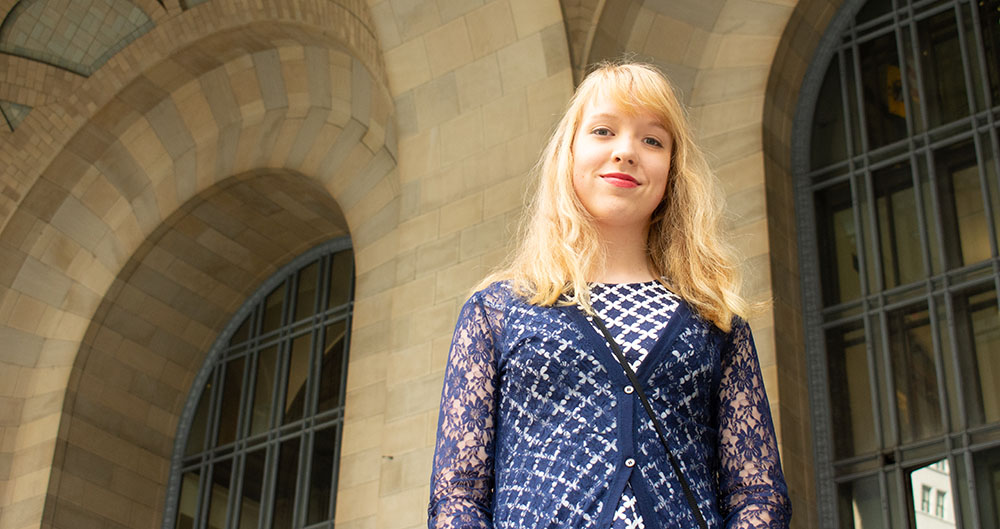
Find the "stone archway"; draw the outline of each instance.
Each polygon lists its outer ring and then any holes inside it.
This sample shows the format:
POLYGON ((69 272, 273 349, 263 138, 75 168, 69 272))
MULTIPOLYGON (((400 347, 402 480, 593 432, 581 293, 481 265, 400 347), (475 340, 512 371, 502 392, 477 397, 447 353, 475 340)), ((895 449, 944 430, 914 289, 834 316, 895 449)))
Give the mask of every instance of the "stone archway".
POLYGON ((163 505, 165 480, 137 481, 135 476, 157 476, 166 456, 139 439, 175 425, 184 400, 168 397, 168 389, 191 380, 151 355, 164 347, 190 351, 209 343, 241 293, 301 249, 350 228, 357 250, 360 274, 382 262, 374 247, 394 230, 398 203, 392 104, 385 88, 371 30, 343 6, 274 2, 256 12, 239 2, 214 1, 165 21, 114 57, 88 80, 78 80, 64 107, 49 105, 35 109, 5 143, 5 183, 18 182, 4 192, 7 215, 0 238, 3 263, 2 293, 9 324, 0 331, 9 348, 2 361, 13 378, 14 427, 5 426, 2 459, 10 465, 0 484, 8 500, 1 515, 4 527, 78 527, 84 520, 111 527, 143 523, 163 505), (116 307, 171 290, 164 270, 150 273, 158 242, 183 234, 206 253, 200 263, 175 264, 188 272, 173 283, 200 296, 207 283, 221 313, 208 321, 180 323, 191 316, 165 300, 146 304, 174 317, 134 327, 149 331, 147 344, 125 336, 109 351, 104 340, 114 336, 116 307), (209 196, 239 205, 235 192, 263 185, 288 226, 283 234, 235 233, 224 215, 216 215, 199 235, 188 234, 209 196), (219 264, 249 253, 267 255, 266 259, 237 259, 245 285, 221 283, 219 264), (136 386, 135 380, 151 380, 148 369, 160 369, 160 382, 136 386), (88 479, 114 479, 104 487, 84 486, 88 479), (318 198, 323 212, 337 211, 329 219, 308 204, 318 198), (327 223, 328 229, 310 230, 301 226, 327 223), (313 9, 306 23, 301 9, 313 9), (118 443, 94 443, 110 436, 118 443))

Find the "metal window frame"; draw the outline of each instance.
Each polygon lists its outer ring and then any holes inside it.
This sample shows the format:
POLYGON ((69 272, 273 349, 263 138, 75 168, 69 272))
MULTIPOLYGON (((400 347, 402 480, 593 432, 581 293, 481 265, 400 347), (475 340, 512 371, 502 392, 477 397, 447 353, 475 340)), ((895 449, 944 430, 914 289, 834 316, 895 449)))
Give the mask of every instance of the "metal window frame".
POLYGON ((970 427, 966 394, 956 389, 957 417, 953 417, 947 379, 950 367, 953 387, 960 388, 962 369, 956 334, 954 295, 974 286, 992 283, 1000 304, 1000 262, 995 221, 986 164, 991 162, 994 175, 1000 175, 999 115, 992 94, 977 4, 969 0, 892 0, 892 10, 856 26, 853 21, 867 0, 845 0, 828 24, 805 74, 794 114, 791 151, 809 395, 812 413, 818 518, 822 527, 841 527, 837 505, 838 484, 866 476, 877 476, 883 502, 881 522, 887 527, 904 523, 895 519, 910 504, 908 474, 920 460, 912 456, 923 446, 942 447, 927 463, 944 456, 953 470, 964 466, 965 482, 959 482, 959 472, 951 472, 953 506, 957 525, 981 529, 974 473, 974 453, 998 445, 1000 441, 977 442, 972 436, 997 426, 970 427), (879 454, 873 468, 837 475, 835 464, 853 468, 871 455, 838 461, 835 457, 826 347, 826 331, 853 322, 861 323, 865 334, 874 431, 879 454), (894 394, 888 319, 889 311, 922 303, 928 314, 943 435, 904 445, 895 433, 900 431, 894 394), (949 269, 940 204, 935 154, 945 146, 969 141, 975 151, 992 258, 980 263, 949 269), (900 161, 908 163, 925 278, 888 289, 884 283, 882 246, 872 173, 900 161), (819 189, 849 181, 859 265, 860 297, 823 307, 819 246, 814 195, 819 189), (904 94, 918 93, 917 109, 909 97, 904 97, 906 137, 871 150, 869 144, 859 44, 893 34, 898 64, 907 66, 906 55, 914 54, 915 87, 904 70, 901 76, 904 94), (922 20, 951 10, 959 46, 968 116, 951 123, 931 125, 917 26, 922 20), (812 121, 826 72, 832 60, 839 60, 841 100, 846 158, 815 169, 810 164, 812 121), (966 514, 958 500, 960 487, 968 488, 971 512, 966 514), (938 255, 931 255, 931 235, 936 236, 938 255), (946 368, 945 343, 950 347, 952 364, 946 368), (893 433, 894 447, 884 442, 886 430, 893 433), (976 277, 975 272, 992 271, 992 277, 976 277), (982 94, 984 108, 978 108, 977 91, 982 94), (918 132, 915 119, 918 115, 923 126, 918 132), (863 223, 862 207, 869 223, 863 223))
MULTIPOLYGON (((297 473, 294 488, 292 522, 295 527, 304 527, 308 500, 303 492, 310 484, 316 435, 329 430, 334 437, 333 444, 334 454, 340 454, 343 426, 343 405, 317 415, 313 399, 318 391, 317 376, 322 366, 321 356, 327 327, 342 321, 345 325, 338 402, 344 403, 354 292, 354 270, 352 266, 348 302, 327 309, 331 276, 322 266, 332 266, 333 254, 352 248, 350 236, 333 239, 308 250, 280 268, 257 288, 234 314, 210 348, 193 382, 179 420, 171 460, 162 529, 172 529, 176 526, 183 474, 197 468, 199 480, 197 503, 195 514, 196 528, 205 526, 211 503, 211 492, 205 488, 213 482, 213 473, 218 462, 228 460, 232 463, 228 497, 225 505, 227 526, 231 524, 241 498, 247 459, 250 454, 264 450, 263 479, 258 527, 270 527, 274 513, 273 502, 277 480, 267 478, 276 472, 280 462, 280 450, 283 443, 298 439, 297 473), (291 340, 304 335, 312 336, 304 391, 309 397, 304 404, 301 418, 285 425, 280 408, 287 390, 291 340), (231 360, 244 358, 235 442, 216 447, 225 374, 231 360), (275 384, 271 391, 269 421, 262 432, 250 436, 253 404, 249 400, 251 390, 256 391, 256 378, 261 352, 276 345, 275 384), (320 263, 313 314, 307 318, 291 320, 289 312, 296 301, 299 272, 314 262, 320 263), (204 440, 201 449, 191 456, 185 455, 187 442, 202 393, 209 381, 213 383, 204 440), (284 286, 281 325, 275 330, 262 335, 261 330, 264 300, 277 288, 284 286), (231 347, 230 340, 243 322, 250 318, 249 339, 231 347)), ((335 525, 332 516, 336 494, 339 457, 335 455, 332 466, 330 519, 307 527, 332 529, 335 525)))

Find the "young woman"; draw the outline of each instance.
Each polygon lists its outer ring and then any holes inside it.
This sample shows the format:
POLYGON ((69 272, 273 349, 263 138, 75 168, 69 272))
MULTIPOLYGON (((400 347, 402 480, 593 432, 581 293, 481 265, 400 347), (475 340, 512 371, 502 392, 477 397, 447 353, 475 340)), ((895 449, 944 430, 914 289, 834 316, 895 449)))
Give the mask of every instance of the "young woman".
POLYGON ((720 208, 710 171, 694 141, 682 109, 665 77, 652 67, 639 64, 607 64, 592 72, 581 84, 545 150, 537 171, 540 181, 519 248, 506 267, 490 276, 464 305, 454 335, 445 376, 431 486, 430 528, 777 528, 788 526, 790 509, 765 392, 733 261, 719 233, 720 208), (644 396, 663 436, 662 441, 639 393, 644 396))

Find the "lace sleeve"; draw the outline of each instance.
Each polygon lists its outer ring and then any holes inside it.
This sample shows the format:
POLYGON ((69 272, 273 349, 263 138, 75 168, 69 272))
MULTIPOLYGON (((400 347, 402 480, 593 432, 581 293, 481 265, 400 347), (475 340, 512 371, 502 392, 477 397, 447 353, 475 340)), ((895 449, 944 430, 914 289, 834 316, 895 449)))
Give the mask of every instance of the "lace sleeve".
POLYGON ((788 527, 791 514, 791 508, 781 467, 771 415, 757 356, 749 326, 742 320, 736 320, 723 348, 718 417, 719 421, 719 485, 720 507, 728 529, 780 529, 788 527))
POLYGON ((454 333, 444 380, 430 489, 431 493, 428 514, 428 527, 432 529, 492 528, 492 507, 497 385, 497 374, 493 335, 483 303, 474 296, 463 307, 454 333))

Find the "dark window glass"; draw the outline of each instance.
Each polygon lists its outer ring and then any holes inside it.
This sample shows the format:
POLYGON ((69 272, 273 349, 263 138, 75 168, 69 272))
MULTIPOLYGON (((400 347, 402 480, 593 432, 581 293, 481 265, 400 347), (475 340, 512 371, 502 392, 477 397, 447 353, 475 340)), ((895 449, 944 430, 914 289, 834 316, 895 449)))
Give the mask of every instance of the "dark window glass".
POLYGON ((835 510, 841 527, 966 527, 973 529, 999 528, 997 448, 1000 438, 1000 311, 996 292, 1000 281, 1000 165, 997 158, 1000 142, 1000 0, 870 0, 856 7, 853 20, 838 20, 839 35, 827 40, 836 49, 822 53, 830 62, 812 65, 807 94, 816 94, 815 104, 806 110, 810 134, 793 137, 794 166, 806 168, 796 197, 812 204, 812 211, 801 211, 803 271, 809 358, 824 368, 810 371, 810 385, 817 392, 816 423, 831 430, 817 430, 818 466, 835 479, 817 484, 824 514, 835 510))
POLYGON ((890 312, 887 317, 889 324, 889 341, 892 359, 892 370, 895 388, 895 403, 899 420, 900 438, 904 443, 925 438, 942 432, 940 401, 938 397, 937 372, 934 359, 934 349, 931 334, 929 314, 924 305, 890 312))
POLYGON ((313 524, 332 518, 332 493, 334 465, 336 453, 336 428, 329 428, 315 433, 311 473, 310 474, 307 514, 307 524, 313 524))
POLYGON ((318 275, 319 263, 317 262, 306 267, 298 274, 297 291, 297 301, 294 319, 297 321, 311 316, 315 314, 316 300, 318 289, 318 275))
POLYGON ((352 251, 347 250, 334 255, 331 259, 331 265, 330 278, 328 296, 328 308, 338 307, 348 302, 352 297, 354 256, 352 251))
POLYGON ((239 516, 238 527, 242 529, 257 529, 260 518, 262 491, 264 483, 264 474, 266 459, 266 451, 262 448, 246 454, 244 465, 242 492, 238 509, 239 516))
MULTIPOLYGON (((811 160, 813 168, 825 166, 847 159, 847 136, 842 104, 818 106, 814 115, 811 142, 811 160)), ((827 101, 842 101, 842 94, 841 87, 842 79, 839 62, 835 56, 826 74, 820 93, 820 99, 827 101)))
MULTIPOLYGON (((333 527, 340 435, 343 418, 343 404, 353 293, 353 257, 350 250, 316 249, 285 267, 281 273, 266 282, 226 328, 233 329, 229 335, 220 336, 209 355, 208 380, 193 407, 190 422, 180 430, 186 433, 185 452, 178 463, 181 473, 170 477, 180 494, 171 499, 168 524, 176 529, 277 529, 333 527)), ((333 241, 327 248, 341 248, 344 241, 333 241)))
POLYGON ((956 341, 959 347, 962 366, 961 376, 966 410, 971 426, 1000 422, 1000 391, 996 388, 1000 382, 1000 315, 998 309, 996 293, 991 284, 985 288, 973 290, 956 296, 954 300, 956 341))
POLYGON ((198 471, 193 471, 182 474, 181 482, 181 492, 179 496, 177 517, 175 525, 176 529, 190 529, 194 527, 194 522, 197 512, 199 481, 200 476, 198 471))
POLYGON ((1000 63, 1000 0, 978 0, 980 25, 984 47, 986 69, 988 73, 992 105, 1000 105, 1000 69, 995 66, 1000 63))
POLYGON ((342 405, 340 396, 342 387, 341 382, 343 378, 343 364, 346 357, 346 321, 340 321, 326 327, 324 337, 324 346, 322 358, 321 375, 319 380, 320 388, 317 412, 323 412, 328 411, 342 405))
POLYGON ((871 476, 841 484, 838 488, 840 527, 844 529, 875 529, 884 528, 882 512, 882 499, 877 477, 871 476))
POLYGON ((264 304, 262 321, 261 334, 266 334, 279 328, 282 322, 282 318, 284 302, 285 285, 283 284, 276 288, 268 295, 264 304))
POLYGON ((872 179, 876 200, 876 209, 882 267, 883 283, 886 289, 913 282, 925 277, 924 271, 917 211, 916 197, 913 188, 910 166, 906 163, 899 163, 873 173, 872 179))
POLYGON ((832 424, 834 435, 835 450, 838 456, 849 456, 872 451, 877 447, 873 429, 874 422, 869 373, 869 367, 864 328, 858 323, 845 328, 837 328, 827 332, 827 340, 828 374, 830 382, 830 399, 833 406, 832 424))
POLYGON ((969 110, 963 63, 954 11, 948 10, 921 21, 917 26, 923 79, 924 94, 927 99, 927 109, 931 127, 939 126, 968 115, 969 110))
POLYGON ((209 507, 207 524, 210 529, 221 529, 226 527, 227 506, 229 497, 232 472, 232 459, 225 459, 215 464, 212 473, 212 490, 209 499, 209 507))
POLYGON ((305 411, 306 402, 308 398, 308 391, 307 382, 309 373, 310 355, 312 348, 312 334, 306 334, 292 339, 289 353, 287 383, 285 398, 285 407, 283 423, 288 424, 302 418, 305 411))
POLYGON ((875 149, 906 138, 906 106, 903 97, 902 80, 895 34, 889 33, 859 45, 859 50, 865 118, 869 149, 875 149))
POLYGON ((979 507, 979 514, 982 527, 1000 527, 1000 446, 977 453, 974 457, 975 482, 979 507))
POLYGON ((823 280, 823 296, 825 305, 832 305, 854 299, 861 295, 860 261, 858 253, 858 241, 859 231, 856 226, 849 181, 817 192, 815 199, 819 239, 817 244, 821 257, 820 261, 823 280))
POLYGON ((213 388, 213 384, 209 381, 203 389, 190 428, 186 448, 185 455, 191 455, 203 449, 207 430, 209 410, 213 388))
POLYGON ((292 529, 295 509, 295 495, 299 464, 300 439, 296 438, 281 443, 277 476, 274 498, 273 510, 272 529, 292 529))
POLYGON ((223 396, 218 420, 219 428, 216 444, 220 446, 235 442, 240 413, 240 400, 245 360, 243 356, 228 363, 225 370, 224 381, 222 389, 223 396))

